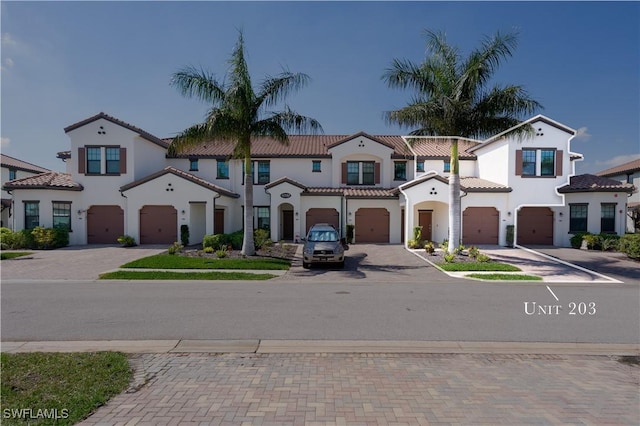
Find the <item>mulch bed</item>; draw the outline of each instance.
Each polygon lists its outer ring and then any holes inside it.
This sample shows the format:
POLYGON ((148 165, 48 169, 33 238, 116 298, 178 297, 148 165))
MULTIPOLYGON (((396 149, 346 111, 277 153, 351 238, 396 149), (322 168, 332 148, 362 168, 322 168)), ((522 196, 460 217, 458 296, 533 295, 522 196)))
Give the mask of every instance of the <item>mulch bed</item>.
MULTIPOLYGON (((421 256, 433 263, 438 264, 446 263, 444 258, 445 252, 440 249, 436 249, 434 253, 432 254, 427 253, 424 249, 420 249, 415 251, 421 256)), ((455 255, 454 263, 475 262, 477 261, 467 255, 466 251, 455 255)))
MULTIPOLYGON (((241 252, 241 250, 227 250, 227 254, 225 258, 237 259, 246 258, 278 258, 282 259, 293 260, 295 254, 297 249, 297 245, 279 244, 274 244, 270 247, 265 247, 261 249, 256 249, 256 256, 244 256, 241 252)), ((195 257, 218 258, 215 252, 211 253, 206 253, 202 250, 202 246, 198 246, 196 247, 189 247, 181 251, 178 255, 195 257)))

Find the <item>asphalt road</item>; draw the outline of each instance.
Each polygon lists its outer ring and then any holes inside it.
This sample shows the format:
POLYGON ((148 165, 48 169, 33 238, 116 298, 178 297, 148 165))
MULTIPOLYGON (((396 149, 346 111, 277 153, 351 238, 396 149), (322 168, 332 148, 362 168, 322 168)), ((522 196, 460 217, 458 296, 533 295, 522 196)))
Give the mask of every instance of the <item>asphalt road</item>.
POLYGON ((418 282, 414 279, 390 282, 369 282, 365 280, 342 282, 309 279, 304 281, 230 282, 100 281, 27 281, 3 280, 1 304, 1 337, 3 341, 145 339, 313 339, 491 341, 617 343, 640 343, 640 287, 620 284, 554 284, 550 286, 558 301, 543 283, 418 282))

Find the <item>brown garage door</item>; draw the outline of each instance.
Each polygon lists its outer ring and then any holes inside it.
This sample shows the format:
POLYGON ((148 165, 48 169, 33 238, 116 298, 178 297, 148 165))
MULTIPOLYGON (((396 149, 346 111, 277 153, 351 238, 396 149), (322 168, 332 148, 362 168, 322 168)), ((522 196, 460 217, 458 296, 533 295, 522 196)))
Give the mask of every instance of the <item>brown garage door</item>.
POLYGON ((87 211, 87 240, 88 244, 113 244, 117 243, 117 238, 124 235, 124 212, 121 207, 114 205, 97 205, 90 207, 87 211))
POLYGON ((319 223, 327 223, 334 226, 335 230, 339 230, 339 215, 336 209, 330 208, 312 208, 306 211, 306 233, 312 225, 319 223))
POLYGON ((462 238, 463 244, 468 245, 473 244, 494 245, 498 245, 499 221, 498 211, 492 207, 467 207, 463 213, 463 233, 462 238))
POLYGON ((356 243, 389 243, 389 230, 390 228, 389 213, 385 208, 361 208, 356 211, 355 216, 355 239, 356 243))
POLYGON ((547 207, 524 207, 518 212, 517 233, 517 244, 524 245, 553 245, 553 213, 551 209, 547 207))
POLYGON ((177 241, 177 210, 172 206, 144 206, 140 211, 140 244, 170 244, 177 241))

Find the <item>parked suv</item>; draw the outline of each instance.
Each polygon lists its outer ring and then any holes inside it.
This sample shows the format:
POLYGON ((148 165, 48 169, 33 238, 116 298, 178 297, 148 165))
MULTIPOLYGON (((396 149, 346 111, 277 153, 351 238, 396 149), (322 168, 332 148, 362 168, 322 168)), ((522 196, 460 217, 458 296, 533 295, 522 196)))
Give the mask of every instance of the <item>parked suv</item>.
POLYGON ((328 224, 320 223, 312 226, 304 240, 303 253, 303 268, 309 268, 311 264, 337 264, 340 268, 344 268, 344 258, 345 244, 334 227, 328 224))

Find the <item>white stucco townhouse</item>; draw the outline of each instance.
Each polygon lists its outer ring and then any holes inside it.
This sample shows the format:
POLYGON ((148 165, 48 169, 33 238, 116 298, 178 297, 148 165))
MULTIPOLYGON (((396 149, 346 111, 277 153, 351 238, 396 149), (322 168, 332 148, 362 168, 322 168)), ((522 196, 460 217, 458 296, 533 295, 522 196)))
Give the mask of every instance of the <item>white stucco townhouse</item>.
MULTIPOLYGON (((206 234, 237 231, 243 225, 243 161, 230 158, 234 146, 230 143, 211 141, 172 157, 166 153, 171 139, 162 139, 107 114, 101 113, 65 128, 71 143, 70 150, 57 154, 66 164, 66 173, 49 172, 4 184, 12 194, 15 211, 13 219, 16 229, 38 225, 66 224, 70 229, 70 244, 114 243, 119 235, 129 234, 142 244, 157 243, 168 244, 179 239, 180 225, 189 225, 191 243, 199 243, 206 234)), ((439 242, 448 237, 448 186, 450 144, 448 138, 414 138, 391 135, 370 135, 362 132, 350 135, 291 135, 287 146, 265 137, 252 141, 254 192, 254 226, 270 230, 272 240, 299 240, 313 223, 330 222, 344 234, 347 224, 355 225, 355 243, 402 243, 412 238, 414 226, 423 226, 423 238, 439 242)), ((584 231, 624 233, 628 194, 635 189, 632 184, 590 175, 574 176, 575 162, 583 158, 569 149, 574 130, 541 115, 525 121, 536 129, 535 137, 521 140, 505 132, 484 141, 459 139, 463 219, 463 244, 507 244, 507 225, 514 225, 516 243, 568 246, 572 232, 584 231)))
MULTIPOLYGON (((4 154, 0 154, 0 166, 1 172, 0 183, 0 187, 4 188, 4 184, 12 180, 35 175, 50 171, 47 169, 4 154)), ((1 203, 1 211, 0 226, 12 228, 12 198, 10 193, 2 188, 1 203)))
POLYGON ((640 159, 637 159, 596 173, 597 176, 606 177, 625 183, 633 184, 636 189, 633 193, 630 193, 627 202, 627 232, 636 233, 640 233, 640 227, 637 221, 634 223, 634 218, 640 217, 640 191, 637 190, 640 188, 640 159))

